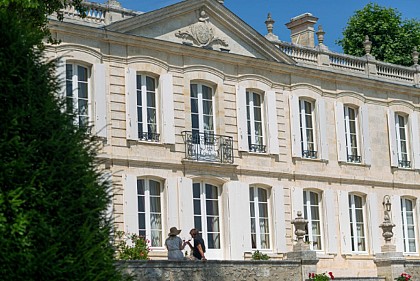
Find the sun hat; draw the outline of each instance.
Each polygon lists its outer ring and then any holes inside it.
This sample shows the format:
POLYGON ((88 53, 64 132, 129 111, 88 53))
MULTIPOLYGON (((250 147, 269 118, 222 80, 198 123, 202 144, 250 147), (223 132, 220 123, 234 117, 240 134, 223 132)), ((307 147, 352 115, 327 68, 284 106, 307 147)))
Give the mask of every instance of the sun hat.
POLYGON ((175 227, 171 227, 168 236, 174 236, 178 235, 181 231, 182 230, 179 230, 175 227))

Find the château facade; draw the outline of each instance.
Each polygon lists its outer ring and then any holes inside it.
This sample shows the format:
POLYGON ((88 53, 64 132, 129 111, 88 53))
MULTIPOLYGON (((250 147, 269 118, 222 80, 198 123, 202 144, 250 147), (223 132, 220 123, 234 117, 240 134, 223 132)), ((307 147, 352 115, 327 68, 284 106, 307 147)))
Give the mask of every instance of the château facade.
POLYGON ((118 229, 146 236, 150 241, 152 259, 165 259, 167 254, 163 244, 172 225, 182 229, 181 237, 187 238, 192 227, 199 228, 207 247, 207 259, 232 260, 247 260, 256 249, 275 259, 284 259, 296 241, 292 221, 300 210, 308 223, 306 241, 319 259, 318 268, 333 271, 336 276, 376 276, 374 257, 385 243, 379 226, 384 220, 386 202, 391 204, 390 218, 395 225, 392 242, 407 259, 419 259, 420 171, 419 115, 420 109, 420 70, 413 52, 414 67, 404 67, 376 61, 369 53, 367 38, 366 57, 355 57, 331 52, 323 43, 323 30, 315 31, 316 17, 306 14, 293 18, 287 25, 291 32, 292 43, 281 41, 273 34, 271 17, 266 20, 268 35, 262 36, 217 0, 188 0, 146 13, 125 10, 115 0, 105 4, 86 3, 89 12, 83 20, 75 10, 66 10, 63 23, 51 18, 50 27, 53 38, 61 40, 60 44, 47 46, 47 57, 60 59, 58 72, 63 82, 63 96, 78 113, 78 124, 91 126, 102 145, 99 157, 111 177, 113 185, 113 218, 118 229))

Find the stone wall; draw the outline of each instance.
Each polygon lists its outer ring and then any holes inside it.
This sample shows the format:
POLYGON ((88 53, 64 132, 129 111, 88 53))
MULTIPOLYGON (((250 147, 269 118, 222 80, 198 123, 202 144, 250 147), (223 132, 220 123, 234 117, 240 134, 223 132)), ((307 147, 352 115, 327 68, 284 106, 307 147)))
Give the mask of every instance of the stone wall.
POLYGON ((420 262, 419 260, 415 260, 411 261, 412 260, 407 260, 405 263, 405 273, 411 274, 412 278, 410 278, 414 281, 420 281, 420 262))
POLYGON ((301 271, 301 265, 299 261, 209 261, 205 262, 191 261, 164 261, 151 260, 147 261, 126 261, 118 263, 128 272, 135 275, 134 281, 164 281, 181 280, 196 281, 200 280, 213 281, 222 281, 226 280, 233 281, 237 280, 246 281, 256 280, 261 281, 265 280, 270 281, 274 280, 279 281, 302 280, 301 271))

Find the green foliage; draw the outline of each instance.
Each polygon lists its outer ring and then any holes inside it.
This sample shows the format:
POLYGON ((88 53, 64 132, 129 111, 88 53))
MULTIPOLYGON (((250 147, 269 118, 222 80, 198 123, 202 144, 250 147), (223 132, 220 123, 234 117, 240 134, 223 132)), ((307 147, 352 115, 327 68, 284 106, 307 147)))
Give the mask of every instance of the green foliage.
POLYGON ((15 13, 20 15, 20 19, 29 23, 30 28, 34 28, 40 31, 51 40, 50 33, 47 27, 48 21, 48 16, 54 13, 56 13, 58 19, 61 20, 63 19, 63 14, 62 10, 69 6, 74 6, 76 10, 81 11, 81 15, 84 15, 85 8, 82 4, 83 0, 0 0, 0 10, 8 11, 10 13, 15 13))
POLYGON ((252 255, 252 260, 268 260, 271 258, 268 255, 263 253, 258 250, 256 250, 252 255))
POLYGON ((403 20, 400 13, 395 9, 382 7, 373 3, 369 3, 362 9, 357 11, 349 20, 346 27, 343 32, 343 39, 336 41, 343 49, 344 53, 357 56, 361 56, 365 55, 363 43, 367 34, 372 44, 371 54, 378 60, 408 66, 413 65, 411 54, 414 47, 420 47, 420 22, 413 19, 403 20))
POLYGON ((117 231, 115 236, 116 240, 116 245, 117 259, 124 260, 147 260, 149 259, 148 255, 150 251, 148 243, 149 241, 143 237, 136 234, 131 234, 127 235, 122 231, 117 231), (132 246, 128 245, 127 242, 128 240, 131 241, 132 246))
POLYGON ((10 12, 6 9, 0 9, 0 190, 0 280, 121 280, 123 275, 115 268, 114 248, 110 239, 111 223, 104 213, 110 200, 107 192, 108 182, 100 180, 102 176, 95 161, 96 157, 96 146, 87 133, 87 128, 78 128, 73 125, 72 116, 64 114, 61 106, 62 102, 57 99, 59 88, 54 74, 55 68, 54 62, 46 64, 40 49, 32 47, 41 43, 44 34, 33 27, 31 22, 22 19, 22 15, 10 12))

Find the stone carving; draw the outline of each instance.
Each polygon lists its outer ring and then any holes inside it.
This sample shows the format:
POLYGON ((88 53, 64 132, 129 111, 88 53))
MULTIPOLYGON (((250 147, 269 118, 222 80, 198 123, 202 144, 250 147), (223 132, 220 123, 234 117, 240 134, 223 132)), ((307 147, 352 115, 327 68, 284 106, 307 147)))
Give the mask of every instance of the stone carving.
POLYGON ((201 10, 199 17, 198 22, 192 25, 187 29, 177 31, 174 35, 185 40, 192 41, 193 44, 202 47, 210 47, 215 44, 218 44, 224 47, 228 47, 227 42, 223 39, 216 37, 212 28, 210 25, 208 16, 204 10, 201 10))

